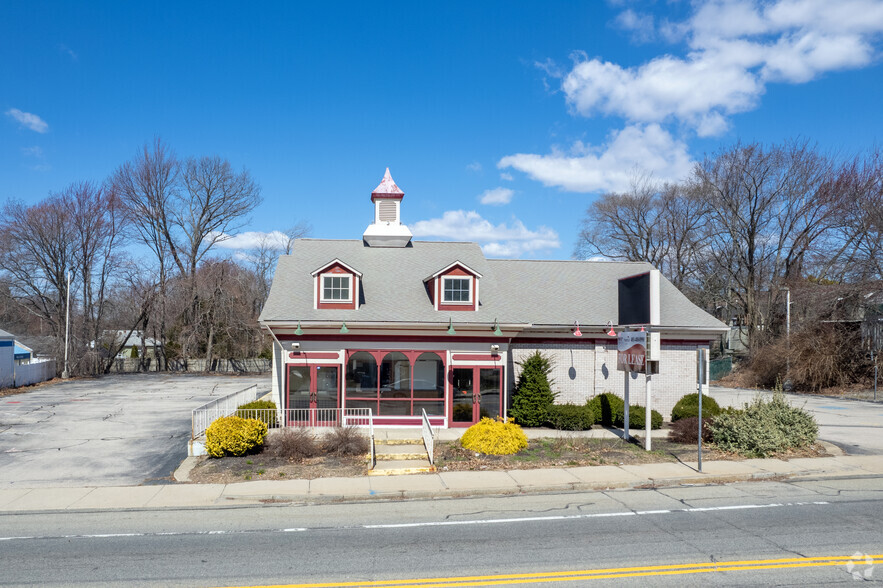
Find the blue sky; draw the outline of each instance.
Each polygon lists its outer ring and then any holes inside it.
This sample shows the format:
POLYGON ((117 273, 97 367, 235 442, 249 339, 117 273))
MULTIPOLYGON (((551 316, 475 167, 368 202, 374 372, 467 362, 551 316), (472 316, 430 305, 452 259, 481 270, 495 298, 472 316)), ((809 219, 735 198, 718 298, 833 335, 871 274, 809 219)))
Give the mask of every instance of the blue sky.
POLYGON ((182 156, 216 154, 250 170, 263 189, 264 202, 252 216, 247 235, 228 241, 229 246, 247 244, 255 236, 307 221, 318 238, 359 238, 374 214, 369 198, 387 166, 405 194, 402 217, 419 239, 479 240, 488 256, 569 259, 585 208, 600 192, 625 190, 637 169, 660 180, 676 180, 688 173, 693 161, 739 140, 776 142, 800 136, 841 157, 879 146, 883 119, 883 2, 867 0, 782 0, 775 2, 474 2, 301 3, 161 2, 4 2, 0 24, 0 196, 33 203, 75 181, 103 179, 157 135, 182 156))

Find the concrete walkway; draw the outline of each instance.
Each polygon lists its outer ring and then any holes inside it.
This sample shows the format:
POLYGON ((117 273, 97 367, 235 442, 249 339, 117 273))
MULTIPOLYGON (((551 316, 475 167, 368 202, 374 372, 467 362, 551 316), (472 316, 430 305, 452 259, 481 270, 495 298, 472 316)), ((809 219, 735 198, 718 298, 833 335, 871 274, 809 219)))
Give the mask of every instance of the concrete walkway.
POLYGON ((112 509, 196 508, 275 503, 308 503, 429 498, 453 498, 466 496, 601 490, 605 489, 674 486, 686 484, 709 484, 749 480, 780 479, 808 479, 883 475, 883 459, 879 456, 838 456, 822 458, 803 458, 786 461, 775 459, 753 459, 742 461, 704 461, 702 473, 698 472, 695 463, 665 463, 634 465, 498 471, 453 471, 428 474, 378 477, 322 478, 310 480, 256 481, 227 484, 177 484, 157 486, 138 486, 59 488, 28 488, 0 489, 0 512, 101 510, 112 509))

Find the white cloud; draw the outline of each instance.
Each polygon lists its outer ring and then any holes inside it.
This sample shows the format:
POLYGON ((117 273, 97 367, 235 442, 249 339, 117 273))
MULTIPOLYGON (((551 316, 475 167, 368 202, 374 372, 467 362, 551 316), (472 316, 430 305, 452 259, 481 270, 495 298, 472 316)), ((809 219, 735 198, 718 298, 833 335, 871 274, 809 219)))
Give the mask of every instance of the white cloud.
POLYGON ((528 174, 532 179, 540 181, 547 186, 556 186, 569 191, 582 192, 607 191, 626 191, 636 173, 651 174, 654 179, 661 181, 678 181, 691 171, 693 163, 688 153, 686 144, 675 139, 656 123, 644 126, 628 126, 622 130, 611 133, 608 143, 601 147, 595 147, 578 142, 566 153, 555 149, 550 155, 518 154, 503 157, 497 165, 501 168, 511 167, 528 174))
POLYGON ((25 147, 21 148, 22 153, 26 156, 35 158, 42 159, 44 155, 42 148, 38 146, 34 146, 30 147, 25 147))
POLYGON ((506 181, 512 181, 514 180, 513 176, 509 173, 505 172, 501 172, 500 175, 500 179, 506 181))
POLYGON ((637 42, 648 42, 653 40, 656 36, 653 16, 645 13, 638 13, 631 9, 627 9, 618 15, 614 22, 617 27, 632 33, 632 38, 637 42))
POLYGON ((476 172, 477 173, 482 171, 482 166, 480 162, 476 161, 475 161, 465 166, 468 171, 476 172))
MULTIPOLYGON (((561 86, 571 110, 583 116, 606 115, 620 116, 633 123, 676 121, 688 124, 701 136, 720 134, 728 128, 727 116, 756 108, 769 82, 806 83, 827 72, 858 68, 871 64, 877 54, 876 46, 883 31, 883 3, 876 0, 784 0, 770 3, 758 3, 752 0, 714 0, 699 5, 690 19, 678 24, 664 23, 659 29, 666 38, 685 40, 689 49, 685 57, 661 55, 637 67, 627 67, 578 54, 571 70, 564 76, 561 86)), ((652 20, 629 9, 620 14, 615 23, 622 27, 649 36, 652 20)))
POLYGON ((479 197, 481 203, 487 205, 502 205, 509 204, 515 192, 511 189, 500 187, 497 188, 486 190, 479 197))
POLYGON ((37 115, 25 112, 15 108, 13 108, 5 112, 6 115, 14 119, 22 126, 39 133, 44 133, 48 132, 48 124, 37 115))
POLYGON ((494 257, 518 257, 538 251, 556 249, 560 247, 560 241, 557 232, 552 229, 543 226, 531 231, 519 219, 513 219, 511 224, 502 223, 495 225, 474 211, 453 210, 445 212, 441 218, 419 221, 410 226, 413 234, 418 237, 433 237, 463 241, 474 241, 480 243, 485 254, 494 257))
MULTIPOLYGON (((223 249, 244 250, 259 249, 262 245, 264 246, 284 248, 290 238, 281 231, 262 232, 260 231, 249 231, 233 235, 221 235, 221 240, 217 241, 215 246, 223 249)), ((209 238, 215 237, 210 235, 209 238)))

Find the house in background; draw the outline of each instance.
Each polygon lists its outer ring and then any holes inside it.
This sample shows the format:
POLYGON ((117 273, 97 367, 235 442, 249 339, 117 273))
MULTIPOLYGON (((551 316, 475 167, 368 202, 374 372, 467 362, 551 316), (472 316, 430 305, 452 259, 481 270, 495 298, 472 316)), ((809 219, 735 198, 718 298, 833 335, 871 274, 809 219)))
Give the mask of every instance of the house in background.
POLYGON ((15 349, 14 335, 0 329, 0 389, 14 386, 14 362, 15 349))
MULTIPOLYGON (((401 219, 403 194, 387 170, 381 183, 371 194, 375 217, 359 240, 300 239, 279 260, 271 290, 259 321, 274 338, 272 394, 278 406, 288 409, 372 408, 376 426, 419 426, 424 409, 433 427, 465 427, 485 416, 505 416, 519 372, 519 362, 537 350, 553 358, 556 402, 581 404, 597 394, 609 391, 623 395, 626 375, 616 369, 617 337, 606 334, 618 315, 618 280, 654 269, 647 263, 486 259, 477 243, 414 241, 401 219)), ((659 375, 653 376, 652 406, 667 416, 679 397, 696 390, 696 351, 729 330, 727 326, 694 305, 663 277, 660 286, 660 324, 652 329, 662 334, 659 375)), ((633 374, 629 389, 632 403, 644 404, 644 378, 633 374)))
POLYGON ((45 358, 35 358, 32 349, 16 341, 14 335, 0 329, 0 388, 15 387, 30 385, 49 380, 55 377, 55 361, 45 358))

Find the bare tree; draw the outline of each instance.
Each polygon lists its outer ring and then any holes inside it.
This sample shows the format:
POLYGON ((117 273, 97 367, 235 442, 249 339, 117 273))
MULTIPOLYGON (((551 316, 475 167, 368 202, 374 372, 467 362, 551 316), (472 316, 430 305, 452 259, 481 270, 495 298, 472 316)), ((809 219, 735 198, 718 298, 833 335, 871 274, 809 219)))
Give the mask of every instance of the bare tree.
POLYGON ((802 274, 803 266, 832 225, 837 204, 833 200, 833 193, 827 190, 830 168, 829 162, 804 141, 766 148, 759 144, 737 145, 697 165, 695 175, 708 205, 709 219, 713 228, 709 233, 709 248, 714 260, 714 270, 727 277, 732 286, 732 291, 745 319, 750 350, 757 350, 759 334, 768 333, 773 309, 780 305, 781 287, 802 274))

